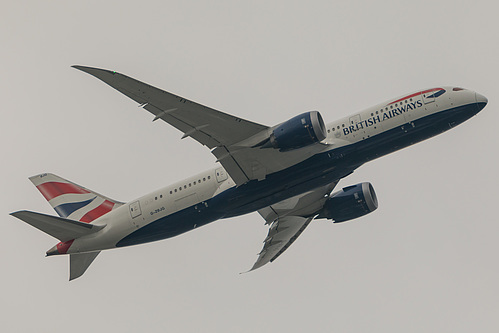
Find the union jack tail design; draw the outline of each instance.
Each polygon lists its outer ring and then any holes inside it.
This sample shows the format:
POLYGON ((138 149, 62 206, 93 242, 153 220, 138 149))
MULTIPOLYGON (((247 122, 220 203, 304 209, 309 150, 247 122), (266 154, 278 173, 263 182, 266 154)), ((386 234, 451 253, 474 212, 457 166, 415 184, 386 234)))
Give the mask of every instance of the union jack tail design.
POLYGON ((61 217, 79 221, 89 223, 102 216, 114 209, 122 205, 124 203, 113 200, 95 192, 53 174, 47 173, 43 173, 29 178, 57 213, 61 217))

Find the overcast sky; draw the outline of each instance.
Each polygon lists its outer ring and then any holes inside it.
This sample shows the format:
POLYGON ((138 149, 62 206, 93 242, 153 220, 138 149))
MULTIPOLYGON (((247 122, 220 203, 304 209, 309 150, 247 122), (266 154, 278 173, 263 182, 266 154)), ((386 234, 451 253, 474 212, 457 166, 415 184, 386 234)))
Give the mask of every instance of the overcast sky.
POLYGON ((305 332, 496 332, 499 325, 498 208, 498 58, 499 6, 493 1, 288 1, 232 1, 8 1, 0 12, 0 89, 2 98, 1 145, 2 150, 0 261, 1 268, 0 327, 1 332, 46 332, 65 329, 74 332, 305 332), (82 278, 68 283, 68 260, 67 256, 44 258, 45 251, 58 241, 7 214, 22 209, 55 214, 27 177, 44 172, 54 173, 120 201, 127 201, 214 166, 215 157, 193 139, 180 140, 181 133, 164 122, 151 122, 153 117, 126 97, 86 74, 69 67, 75 64, 112 69, 206 105, 265 125, 274 125, 304 111, 319 110, 327 123, 394 97, 420 89, 446 85, 464 86, 488 97, 490 103, 480 114, 450 132, 367 164, 339 183, 341 187, 369 180, 376 190, 380 206, 376 212, 351 222, 336 225, 324 220, 314 222, 277 261, 249 274, 237 274, 252 267, 268 230, 257 213, 216 222, 173 239, 101 253, 82 278))

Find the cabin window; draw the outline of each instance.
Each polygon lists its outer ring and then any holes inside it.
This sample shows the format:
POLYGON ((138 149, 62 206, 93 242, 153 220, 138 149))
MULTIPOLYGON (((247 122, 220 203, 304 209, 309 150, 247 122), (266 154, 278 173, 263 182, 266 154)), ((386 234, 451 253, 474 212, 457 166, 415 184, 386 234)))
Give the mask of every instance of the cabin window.
POLYGON ((170 191, 170 195, 171 194, 174 192, 170 191))
POLYGON ((177 190, 177 189, 175 189, 174 191, 176 194, 177 190))
POLYGON ((210 176, 206 177, 209 179, 212 177, 210 176))

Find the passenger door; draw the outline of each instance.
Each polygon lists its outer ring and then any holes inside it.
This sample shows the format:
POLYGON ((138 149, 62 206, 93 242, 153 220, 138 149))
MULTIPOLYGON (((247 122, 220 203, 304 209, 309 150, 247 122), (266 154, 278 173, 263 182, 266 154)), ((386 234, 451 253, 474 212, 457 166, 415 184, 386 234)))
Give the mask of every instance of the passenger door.
POLYGON ((354 129, 350 132, 352 133, 352 137, 356 139, 357 140, 362 139, 366 136, 365 131, 362 124, 360 124, 361 122, 361 118, 360 113, 349 118, 348 128, 349 127, 354 129))
POLYGON ((228 176, 224 168, 220 168, 216 169, 216 178, 218 183, 225 181, 228 177, 228 176))
POLYGON ((139 200, 134 202, 132 202, 129 206, 129 210, 131 219, 130 219, 135 228, 139 228, 140 226, 141 218, 139 218, 142 214, 139 200))

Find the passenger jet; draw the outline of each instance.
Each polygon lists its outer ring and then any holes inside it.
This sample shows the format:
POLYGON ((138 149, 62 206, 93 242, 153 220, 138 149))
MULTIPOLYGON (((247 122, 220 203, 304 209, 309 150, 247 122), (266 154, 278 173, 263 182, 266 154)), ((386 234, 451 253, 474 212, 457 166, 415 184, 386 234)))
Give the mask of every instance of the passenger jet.
POLYGON ((154 116, 153 121, 161 120, 180 130, 185 138, 190 137, 210 149, 216 158, 216 165, 211 169, 126 203, 117 201, 50 173, 45 173, 29 178, 57 213, 59 217, 23 210, 10 214, 61 241, 46 252, 47 256, 70 254, 70 280, 80 277, 102 250, 147 243, 173 237, 220 219, 232 217, 258 211, 269 227, 268 234, 252 270, 275 260, 289 247, 314 219, 329 219, 336 223, 356 219, 377 209, 378 203, 372 184, 365 182, 333 191, 338 182, 365 163, 444 132, 474 116, 486 106, 487 98, 473 91, 457 87, 447 86, 426 89, 400 96, 326 125, 319 111, 306 112, 274 126, 267 126, 224 113, 162 90, 114 71, 82 66, 72 66, 99 79, 130 98, 154 116))

